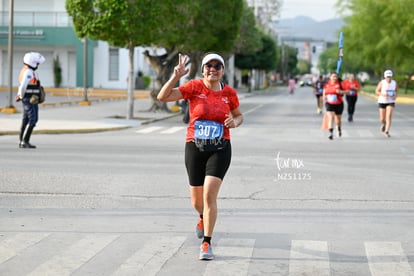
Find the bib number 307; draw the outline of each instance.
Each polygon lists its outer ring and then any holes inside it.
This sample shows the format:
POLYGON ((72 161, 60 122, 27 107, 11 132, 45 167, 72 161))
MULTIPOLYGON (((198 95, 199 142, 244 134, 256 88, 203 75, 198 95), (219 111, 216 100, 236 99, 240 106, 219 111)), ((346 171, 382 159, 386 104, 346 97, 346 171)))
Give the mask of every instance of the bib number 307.
POLYGON ((223 124, 214 121, 206 120, 197 120, 194 125, 195 131, 194 135, 196 139, 204 139, 202 140, 213 139, 222 138, 223 134, 224 128, 223 124))

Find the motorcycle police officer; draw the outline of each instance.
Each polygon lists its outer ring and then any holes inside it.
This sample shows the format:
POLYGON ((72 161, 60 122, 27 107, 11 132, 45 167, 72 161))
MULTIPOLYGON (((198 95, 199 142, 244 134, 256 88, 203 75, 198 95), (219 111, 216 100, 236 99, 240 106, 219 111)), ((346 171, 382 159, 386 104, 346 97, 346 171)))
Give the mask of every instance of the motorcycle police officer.
POLYGON ((20 137, 19 148, 36 148, 35 145, 30 144, 30 138, 34 128, 38 120, 38 108, 40 93, 40 82, 36 77, 35 72, 39 64, 45 63, 45 58, 40 53, 34 52, 29 52, 24 55, 23 61, 24 65, 19 74, 19 86, 16 98, 16 102, 22 101, 23 107, 23 115, 19 138, 20 137))

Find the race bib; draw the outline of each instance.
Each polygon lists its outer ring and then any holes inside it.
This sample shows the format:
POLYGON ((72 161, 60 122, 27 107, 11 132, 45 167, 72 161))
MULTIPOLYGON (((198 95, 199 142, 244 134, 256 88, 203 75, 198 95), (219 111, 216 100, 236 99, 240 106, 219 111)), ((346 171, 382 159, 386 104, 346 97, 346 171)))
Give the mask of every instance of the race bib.
POLYGON ((323 89, 322 88, 318 88, 317 90, 318 94, 322 94, 323 93, 323 89))
POLYGON ((394 97, 395 93, 395 91, 393 90, 387 90, 387 95, 390 97, 394 97))
POLYGON ((328 94, 327 97, 327 101, 328 103, 332 103, 337 102, 338 97, 337 96, 336 94, 328 94))
POLYGON ((195 139, 208 140, 218 139, 222 138, 224 130, 224 128, 223 124, 214 121, 206 120, 196 120, 194 124, 194 132, 195 130, 194 137, 195 139))
POLYGON ((349 95, 352 96, 356 95, 356 91, 354 90, 350 90, 349 95))

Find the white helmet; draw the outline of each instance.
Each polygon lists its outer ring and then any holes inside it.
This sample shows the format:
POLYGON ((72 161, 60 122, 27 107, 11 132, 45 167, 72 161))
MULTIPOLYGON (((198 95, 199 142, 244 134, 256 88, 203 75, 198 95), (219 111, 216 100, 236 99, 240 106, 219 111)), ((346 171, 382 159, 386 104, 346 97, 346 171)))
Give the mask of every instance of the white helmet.
POLYGON ((33 52, 29 52, 24 55, 23 62, 31 67, 35 68, 39 65, 37 64, 41 64, 45 62, 45 57, 40 54, 41 53, 33 52))

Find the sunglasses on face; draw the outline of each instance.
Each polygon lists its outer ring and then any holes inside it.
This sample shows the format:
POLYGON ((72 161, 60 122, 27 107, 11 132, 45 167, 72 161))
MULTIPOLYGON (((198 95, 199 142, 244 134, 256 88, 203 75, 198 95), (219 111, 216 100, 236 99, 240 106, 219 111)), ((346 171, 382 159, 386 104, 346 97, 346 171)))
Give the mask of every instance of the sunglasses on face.
POLYGON ((212 64, 209 63, 205 64, 205 67, 209 69, 213 68, 212 67, 216 70, 218 71, 221 70, 222 66, 222 65, 218 63, 216 64, 212 64))

